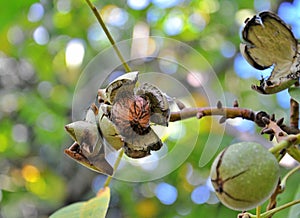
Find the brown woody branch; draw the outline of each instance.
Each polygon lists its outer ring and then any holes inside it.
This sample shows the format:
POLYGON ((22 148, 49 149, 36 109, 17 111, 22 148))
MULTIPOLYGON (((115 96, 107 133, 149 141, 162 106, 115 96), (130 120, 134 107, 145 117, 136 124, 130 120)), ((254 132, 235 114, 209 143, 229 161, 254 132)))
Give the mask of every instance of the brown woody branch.
POLYGON ((299 113, 299 103, 293 99, 291 97, 290 102, 290 126, 294 128, 297 128, 298 129, 299 113))
MULTIPOLYGON (((217 107, 190 108, 184 108, 176 112, 172 112, 169 121, 172 122, 178 121, 194 117, 200 119, 206 116, 222 116, 218 122, 223 123, 229 118, 236 118, 238 117, 255 122, 259 127, 265 127, 265 123, 262 118, 265 118, 275 120, 274 115, 270 115, 263 111, 256 112, 249 109, 243 108, 239 108, 236 100, 233 107, 223 107, 220 101, 217 103, 217 107)), ((281 120, 280 126, 282 130, 288 134, 296 134, 300 133, 299 129, 291 126, 285 126, 281 120)))

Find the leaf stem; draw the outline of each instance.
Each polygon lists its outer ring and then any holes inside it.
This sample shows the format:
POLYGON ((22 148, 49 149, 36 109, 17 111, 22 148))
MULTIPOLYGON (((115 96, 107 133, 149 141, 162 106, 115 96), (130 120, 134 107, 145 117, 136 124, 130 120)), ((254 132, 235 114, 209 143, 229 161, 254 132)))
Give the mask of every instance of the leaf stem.
POLYGON ((239 217, 243 217, 258 218, 267 218, 282 210, 292 206, 296 204, 299 204, 300 203, 300 199, 296 200, 295 200, 287 203, 281 206, 275 208, 271 210, 267 211, 263 213, 258 216, 258 214, 255 215, 248 212, 243 212, 245 213, 239 214, 238 218, 239 217))
POLYGON ((299 144, 300 142, 300 134, 296 134, 298 135, 290 135, 286 136, 286 138, 278 143, 277 145, 269 149, 270 152, 274 154, 276 154, 284 149, 288 149, 293 145, 299 144))
POLYGON ((96 17, 99 23, 106 35, 114 49, 118 57, 121 61, 123 66, 124 66, 126 72, 131 72, 131 70, 129 66, 125 61, 120 51, 116 45, 114 40, 106 26, 100 14, 94 4, 89 0, 85 0, 92 11, 96 17))
POLYGON ((280 206, 273 209, 265 212, 266 213, 261 214, 261 217, 259 218, 265 218, 269 217, 282 210, 292 206, 296 204, 299 204, 300 203, 300 199, 292 201, 280 206))
POLYGON ((261 206, 257 206, 256 209, 256 214, 257 218, 260 218, 261 208, 261 206))
MULTIPOLYGON (((121 161, 122 157, 124 153, 124 149, 121 149, 121 150, 115 163, 113 167, 114 171, 114 173, 117 169, 121 161)), ((113 176, 108 176, 103 186, 104 187, 108 187, 111 181, 112 177, 113 176)))

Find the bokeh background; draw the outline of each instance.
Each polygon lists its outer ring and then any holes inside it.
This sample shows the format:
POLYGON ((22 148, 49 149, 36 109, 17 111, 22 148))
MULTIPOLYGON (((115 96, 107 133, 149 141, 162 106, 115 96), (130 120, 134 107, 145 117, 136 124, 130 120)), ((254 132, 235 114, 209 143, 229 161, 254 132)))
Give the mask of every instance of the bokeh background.
MULTIPOLYGON (((73 143, 64 130, 64 125, 72 121, 72 100, 76 85, 82 71, 89 61, 100 52, 111 45, 84 0, 43 0, 39 1, 27 0, 25 1, 10 1, 3 3, 0 12, 0 206, 0 218, 47 217, 56 210, 66 205, 91 198, 103 184, 106 177, 81 166, 64 155, 62 151, 73 143)), ((263 96, 249 89, 252 83, 257 84, 262 75, 267 76, 270 70, 262 72, 254 69, 243 59, 239 52, 240 34, 245 19, 263 10, 270 10, 278 13, 281 18, 291 26, 296 38, 300 38, 300 1, 257 0, 253 1, 233 0, 149 0, 108 1, 94 1, 100 11, 111 33, 116 41, 150 35, 173 38, 189 45, 206 58, 216 73, 223 88, 226 101, 222 104, 230 106, 237 98, 241 107, 275 113, 277 117, 284 117, 287 124, 289 120, 289 96, 286 90, 272 96, 263 96)), ((218 129, 211 129, 208 120, 203 120, 196 145, 190 156, 178 169, 161 179, 140 183, 135 183, 113 180, 111 185, 112 195, 108 217, 236 217, 238 212, 229 210, 219 203, 208 181, 210 163, 203 167, 199 167, 199 161, 205 140, 211 132, 222 140, 219 150, 234 142, 242 140, 251 140, 260 141, 267 146, 267 137, 258 135, 259 130, 253 123, 240 119, 229 120, 226 124, 219 125, 221 129, 225 128, 225 135, 218 129)), ((279 196, 277 203, 282 204, 292 200, 300 192, 299 173, 292 176, 284 193, 279 196)), ((201 86, 186 76, 186 82, 195 87, 192 94, 198 106, 205 106, 205 98, 197 92, 197 86, 201 86)), ((287 158, 282 163, 282 175, 296 163, 287 158)), ((275 215, 274 218, 293 218, 291 210, 287 209, 275 215)))

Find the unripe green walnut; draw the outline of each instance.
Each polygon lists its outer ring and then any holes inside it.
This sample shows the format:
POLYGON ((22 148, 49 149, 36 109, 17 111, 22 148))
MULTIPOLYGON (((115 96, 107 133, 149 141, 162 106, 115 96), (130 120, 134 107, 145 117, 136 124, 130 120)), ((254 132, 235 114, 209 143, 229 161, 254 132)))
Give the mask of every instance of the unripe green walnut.
POLYGON ((261 145, 253 142, 243 142, 231 145, 222 151, 213 162, 210 175, 212 183, 216 191, 216 193, 220 201, 226 206, 231 209, 243 211, 252 209, 264 203, 273 193, 279 181, 279 166, 275 156, 261 145))

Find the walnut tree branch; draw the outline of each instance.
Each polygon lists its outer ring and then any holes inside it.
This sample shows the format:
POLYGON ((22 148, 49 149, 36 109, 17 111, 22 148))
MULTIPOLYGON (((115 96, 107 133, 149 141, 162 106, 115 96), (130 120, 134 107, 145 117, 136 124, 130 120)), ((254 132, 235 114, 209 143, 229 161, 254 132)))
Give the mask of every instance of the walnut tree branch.
POLYGON ((299 113, 299 103, 293 99, 291 97, 290 102, 290 126, 298 129, 299 113))
MULTIPOLYGON (((239 108, 236 100, 232 107, 223 107, 222 103, 218 102, 216 107, 189 108, 184 108, 176 112, 172 112, 170 118, 169 122, 174 122, 190 118, 196 117, 200 119, 206 116, 222 116, 218 122, 223 123, 229 118, 236 118, 238 117, 255 122, 259 127, 265 127, 265 123, 262 118, 265 118, 275 120, 274 115, 271 115, 263 111, 256 112, 246 108, 239 108)), ((296 134, 300 133, 300 130, 297 128, 285 125, 281 122, 279 126, 282 130, 288 134, 296 134)))

